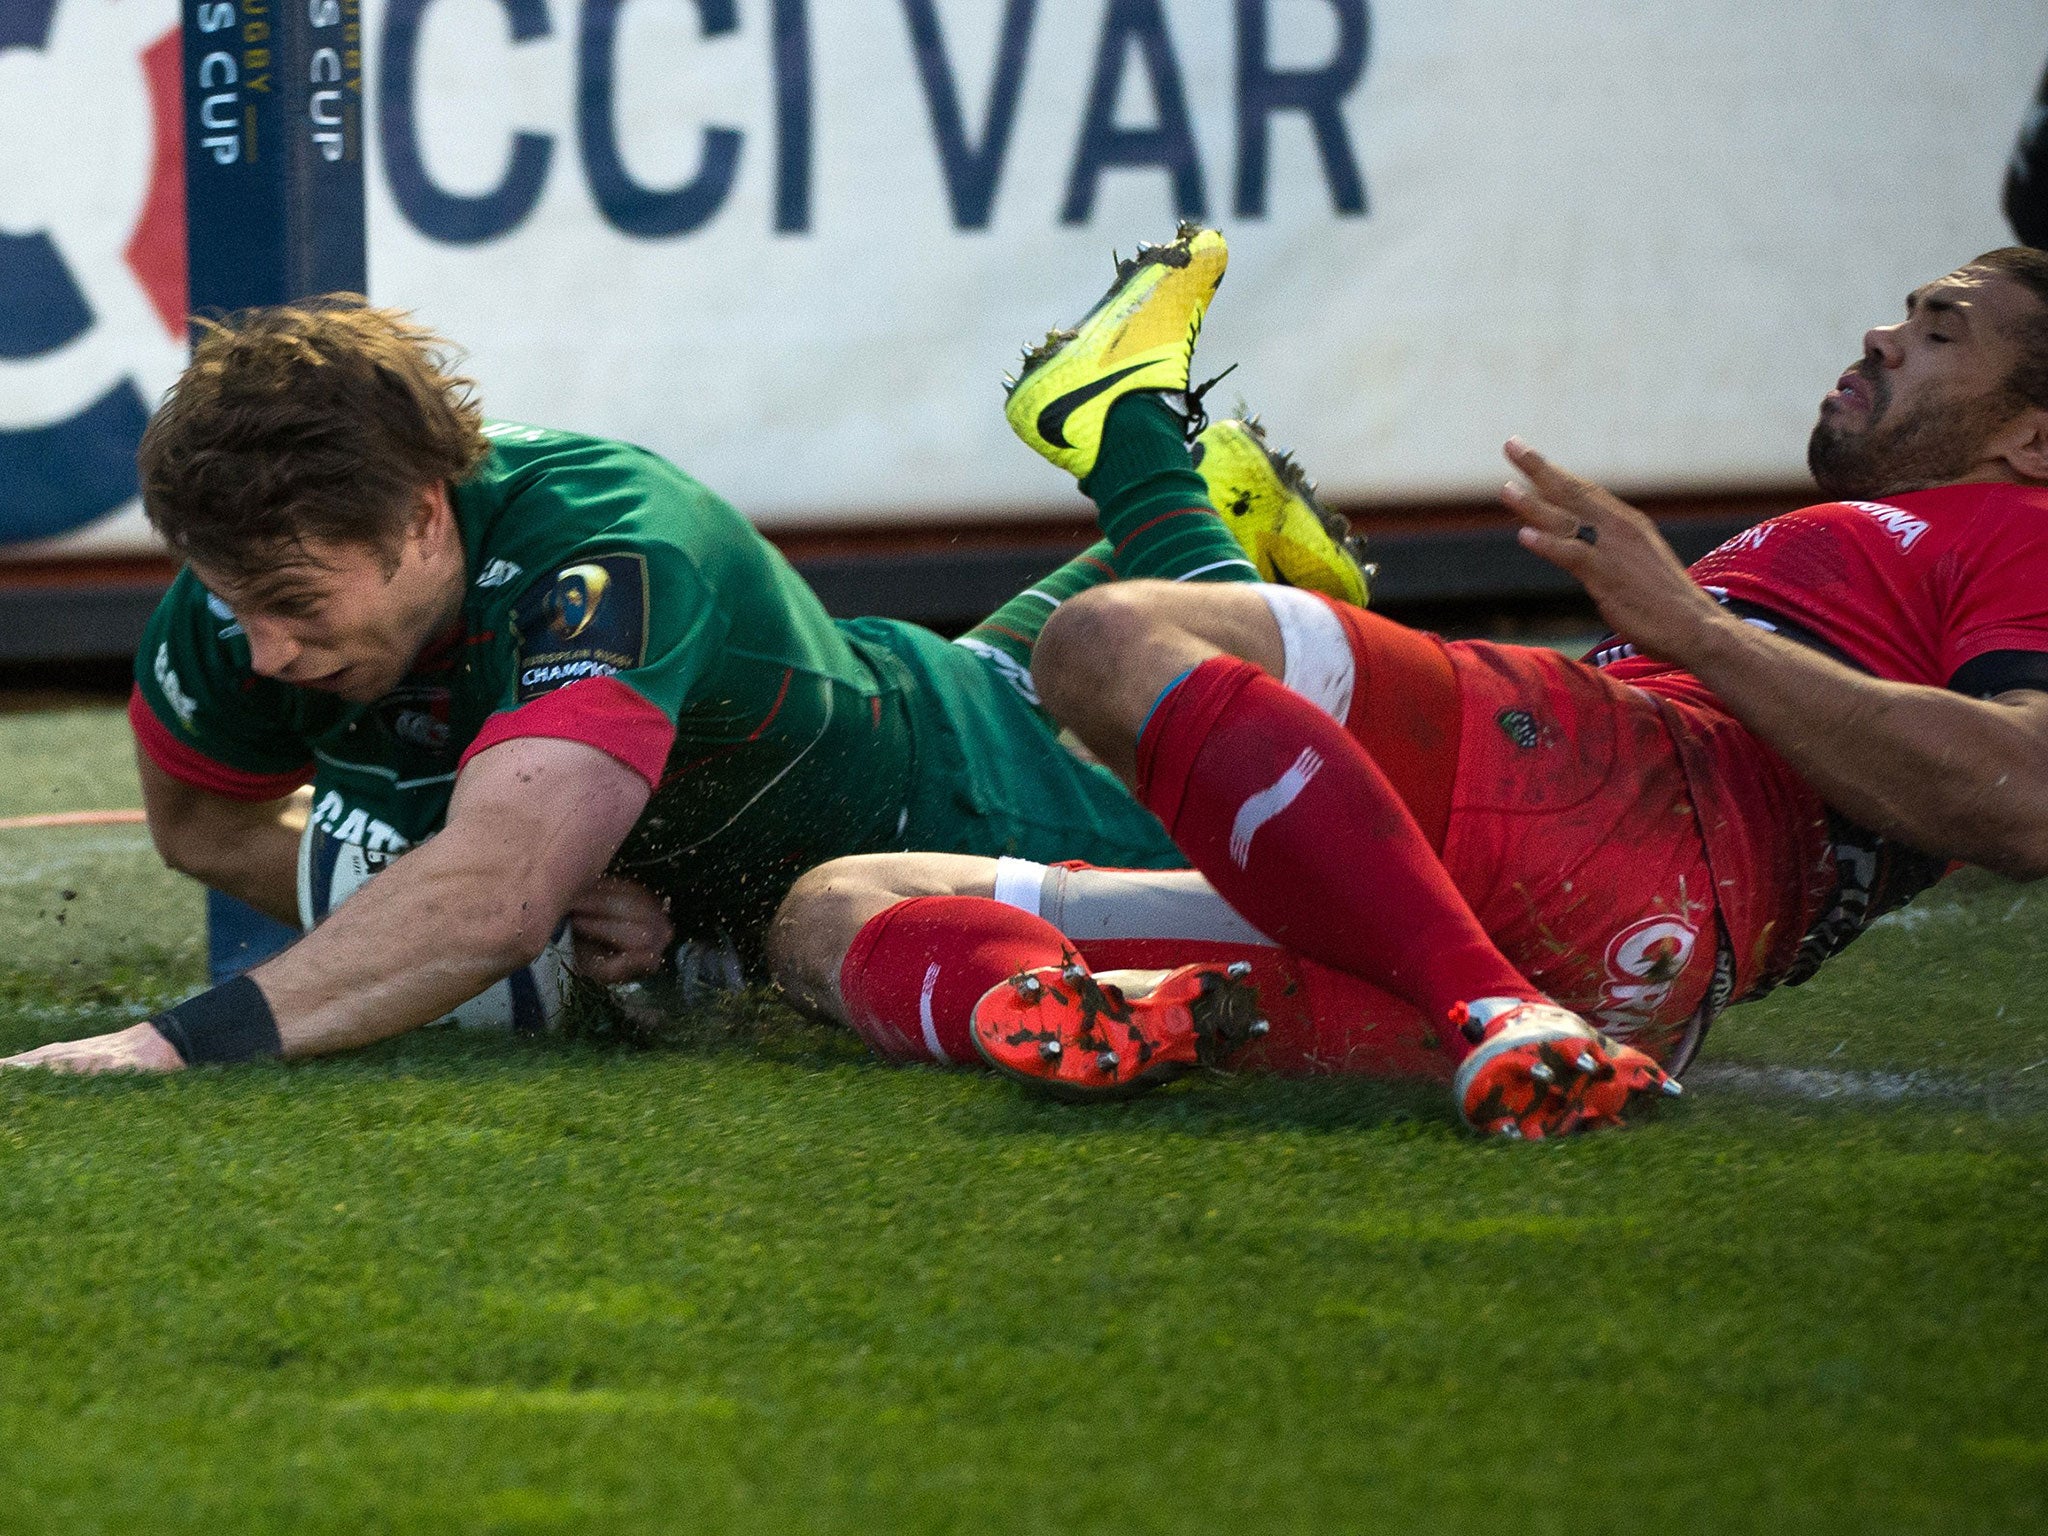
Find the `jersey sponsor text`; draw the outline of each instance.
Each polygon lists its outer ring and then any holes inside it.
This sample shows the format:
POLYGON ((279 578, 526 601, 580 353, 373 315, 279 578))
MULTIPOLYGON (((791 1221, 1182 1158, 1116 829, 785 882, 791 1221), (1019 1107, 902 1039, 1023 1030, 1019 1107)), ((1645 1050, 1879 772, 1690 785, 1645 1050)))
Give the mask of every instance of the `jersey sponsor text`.
POLYGON ((188 730, 193 727, 197 703, 183 687, 176 671, 171 663, 168 643, 159 644, 154 660, 153 675, 166 700, 188 730))
POLYGON ((1853 501, 1845 504, 1870 516, 1883 527, 1897 540, 1902 551, 1909 551, 1928 530, 1928 521, 1890 504, 1853 501))
POLYGON ((338 791, 328 790, 313 808, 308 823, 337 841, 359 847, 372 854, 401 852, 411 845, 409 840, 383 820, 372 817, 363 808, 350 806, 338 791))

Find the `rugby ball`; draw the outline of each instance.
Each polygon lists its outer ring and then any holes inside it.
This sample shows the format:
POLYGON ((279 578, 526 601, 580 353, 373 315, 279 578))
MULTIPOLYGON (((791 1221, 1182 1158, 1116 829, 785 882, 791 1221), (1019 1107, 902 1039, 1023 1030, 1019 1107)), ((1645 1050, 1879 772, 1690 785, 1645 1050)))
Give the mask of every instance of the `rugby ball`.
MULTIPOLYGON (((539 958, 459 1006, 441 1022, 472 1029, 535 1034, 557 1024, 568 985, 569 936, 566 922, 539 958)), ((301 928, 309 931, 399 855, 367 851, 357 844, 341 841, 310 822, 301 837, 297 881, 301 928)))

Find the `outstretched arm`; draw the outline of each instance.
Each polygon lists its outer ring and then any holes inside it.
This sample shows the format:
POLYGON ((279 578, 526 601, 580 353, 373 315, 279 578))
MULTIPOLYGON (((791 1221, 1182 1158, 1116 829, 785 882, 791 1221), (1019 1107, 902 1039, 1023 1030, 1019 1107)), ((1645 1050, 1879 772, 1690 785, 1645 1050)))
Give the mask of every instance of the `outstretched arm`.
MULTIPOLYGON (((249 974, 272 1013, 285 1058, 319 1055, 366 1045, 433 1021, 539 954, 577 897, 596 881, 639 816, 650 794, 646 779, 595 748, 573 741, 522 736, 494 746, 472 760, 456 784, 445 830, 386 869, 304 939, 249 974)), ((163 1033, 146 1022, 115 1034, 43 1047, 6 1063, 71 1071, 174 1070, 185 1062, 163 1033)))
POLYGON ((1688 669, 1807 780, 1828 804, 1873 830, 1928 853, 1974 863, 2023 880, 2048 876, 2048 694, 2022 690, 1980 701, 1943 689, 1876 679, 1729 614, 1695 583, 1649 518, 1598 486, 1565 472, 1517 440, 1508 445, 1508 458, 1531 482, 1504 488, 1503 502, 1522 523, 1521 543, 1579 578, 1614 631, 1646 654, 1688 669))

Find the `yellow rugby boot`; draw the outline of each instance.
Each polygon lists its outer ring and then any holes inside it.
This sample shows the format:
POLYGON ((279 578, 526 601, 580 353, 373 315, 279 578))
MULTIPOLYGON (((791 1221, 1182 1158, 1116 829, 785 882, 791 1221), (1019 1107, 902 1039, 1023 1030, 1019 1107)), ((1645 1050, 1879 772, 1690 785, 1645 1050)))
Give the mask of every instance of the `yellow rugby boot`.
POLYGON ((1188 392, 1192 353, 1206 310, 1227 268, 1228 247, 1220 232, 1184 222, 1171 243, 1141 247, 1133 258, 1118 261, 1115 282, 1100 302, 1074 328, 1050 332, 1040 345, 1027 349, 1018 377, 1007 381, 1007 419, 1022 440, 1047 459, 1083 480, 1094 470, 1104 423, 1113 403, 1131 393, 1147 391, 1184 395, 1188 392))
POLYGON ((1374 566, 1361 559, 1365 538, 1351 533, 1348 519, 1321 506, 1312 483, 1289 452, 1273 450, 1255 417, 1214 421, 1199 434, 1192 449, 1193 460, 1221 517, 1265 580, 1310 590, 1362 607, 1367 606, 1374 566))

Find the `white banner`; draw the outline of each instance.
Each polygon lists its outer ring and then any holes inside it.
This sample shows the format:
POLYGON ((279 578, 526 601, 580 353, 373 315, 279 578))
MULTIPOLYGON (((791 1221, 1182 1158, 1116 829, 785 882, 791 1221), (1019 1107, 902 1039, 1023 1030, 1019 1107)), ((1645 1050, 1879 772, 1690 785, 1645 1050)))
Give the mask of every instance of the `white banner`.
MULTIPOLYGON (((1247 399, 1338 500, 1397 501, 1482 494, 1501 477, 1498 443, 1518 431, 1581 469, 1639 491, 1774 486, 1794 482, 1818 397, 1913 285, 2011 237, 1997 206, 2001 172, 2048 47, 2048 12, 2022 0, 1629 3, 1609 0, 375 0, 366 6, 371 288, 462 342, 493 413, 628 438, 667 453, 768 527, 1071 514, 1073 488, 1008 436, 997 383, 1024 341, 1085 311, 1109 279, 1109 256, 1192 216, 1227 229, 1234 262, 1196 356, 1201 375, 1241 364, 1216 403, 1247 399)), ((179 368, 175 112, 153 81, 175 60, 174 0, 6 0, 0 7, 0 539, 61 534, 65 548, 132 547, 141 525, 118 480, 140 416, 179 368)))

